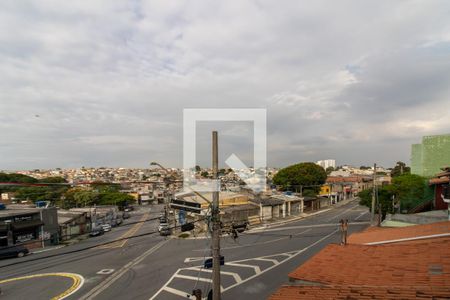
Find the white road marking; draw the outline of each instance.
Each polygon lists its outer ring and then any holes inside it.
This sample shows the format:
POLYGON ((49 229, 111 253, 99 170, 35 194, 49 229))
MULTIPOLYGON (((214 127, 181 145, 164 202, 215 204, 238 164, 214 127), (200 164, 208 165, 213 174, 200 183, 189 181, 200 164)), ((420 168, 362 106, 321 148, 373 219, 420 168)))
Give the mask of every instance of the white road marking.
POLYGON ((342 215, 355 208, 359 206, 359 204, 354 206, 353 206, 336 215, 334 216, 327 220, 332 220, 342 215))
MULTIPOLYGON (((337 229, 306 247, 300 250, 281 253, 246 259, 229 262, 225 262, 225 267, 228 266, 250 268, 254 270, 255 274, 243 279, 236 272, 225 272, 221 271, 221 274, 234 276, 236 282, 233 284, 226 287, 221 287, 222 292, 229 290, 273 269, 283 263, 288 261, 335 234, 340 230, 337 229), (254 262, 259 260, 262 261, 269 261, 275 264, 262 270, 260 266, 251 264, 252 260, 254 262), (285 256, 285 259, 277 260, 272 258, 281 256, 285 256)), ((213 272, 210 270, 206 270, 199 266, 195 267, 183 268, 178 269, 170 278, 149 300, 153 300, 157 298, 161 292, 165 291, 179 296, 186 297, 191 294, 188 292, 184 292, 169 286, 175 278, 180 278, 188 280, 196 281, 211 282, 211 279, 203 278, 199 276, 198 277, 179 274, 184 270, 192 270, 206 272, 213 272)))
MULTIPOLYGON (((237 282, 241 282, 242 280, 238 273, 232 272, 221 271, 221 274, 226 275, 232 276, 235 280, 237 282)), ((199 267, 193 267, 189 268, 186 268, 186 270, 192 270, 202 272, 212 273, 212 270, 210 269, 206 269, 199 267)))
POLYGON ((187 298, 188 294, 189 296, 190 294, 183 291, 178 290, 170 287, 165 287, 164 290, 170 293, 181 296, 182 297, 187 298))
POLYGON ((362 213, 357 217, 356 216, 355 221, 359 219, 364 215, 369 213, 370 212, 366 211, 362 213))
MULTIPOLYGON (((192 262, 201 261, 205 259, 204 257, 187 257, 186 259, 185 257, 184 263, 188 263, 192 262)), ((204 251, 203 249, 202 251, 204 251)))
POLYGON ((270 259, 262 257, 263 258, 255 258, 254 260, 266 261, 271 262, 274 264, 278 264, 279 263, 278 261, 274 259, 270 259))
POLYGON ((239 267, 245 267, 254 269, 254 270, 256 274, 260 274, 261 272, 261 270, 259 266, 252 265, 246 264, 244 264, 231 262, 229 263, 227 263, 227 265, 239 267))
MULTIPOLYGON (((322 238, 303 249, 298 251, 297 254, 294 255, 281 262, 280 264, 285 262, 302 253, 326 239, 335 234, 339 230, 336 230, 322 238)), ((256 274, 252 276, 247 278, 241 282, 239 283, 234 284, 224 289, 224 292, 233 288, 250 280, 274 268, 279 265, 275 265, 266 269, 259 274, 256 274)))
MULTIPOLYGON (((337 227, 341 225, 338 223, 323 223, 325 224, 306 225, 292 226, 288 227, 278 228, 265 229, 264 232, 280 231, 296 229, 309 228, 309 229, 316 228, 335 227, 337 227)), ((370 224, 370 222, 350 222, 349 225, 353 225, 370 224)), ((246 234, 248 235, 252 235, 253 233, 251 232, 246 234)), ((293 236, 299 234, 292 234, 293 236)), ((193 250, 196 251, 198 250, 193 250)))
POLYGON ((110 274, 114 272, 114 269, 103 269, 101 270, 95 274, 100 274, 105 275, 110 274))
MULTIPOLYGON (((310 228, 307 229, 299 233, 292 234, 289 236, 286 236, 279 238, 267 241, 257 243, 243 244, 227 247, 221 247, 221 250, 226 250, 238 248, 249 247, 253 247, 258 245, 262 245, 276 242, 282 240, 291 238, 290 236, 295 236, 300 235, 307 232, 311 230, 310 228)), ((281 229, 268 229, 264 231, 275 231, 284 230, 285 228, 281 229)), ((205 249, 195 249, 191 251, 201 252, 205 252, 205 249)), ((300 228, 305 228, 310 226, 300 226, 300 228)), ((251 233, 245 233, 243 234, 249 235, 253 234, 251 233)), ((184 260, 186 261, 188 258, 184 260)), ((193 258, 191 259, 195 259, 197 258, 193 258)))
POLYGON ((97 286, 87 293, 80 298, 80 300, 89 300, 93 299, 110 286, 116 281, 130 269, 141 262, 149 255, 153 253, 170 240, 164 240, 160 242, 136 258, 131 261, 123 267, 116 273, 110 276, 105 280, 97 285, 97 286))

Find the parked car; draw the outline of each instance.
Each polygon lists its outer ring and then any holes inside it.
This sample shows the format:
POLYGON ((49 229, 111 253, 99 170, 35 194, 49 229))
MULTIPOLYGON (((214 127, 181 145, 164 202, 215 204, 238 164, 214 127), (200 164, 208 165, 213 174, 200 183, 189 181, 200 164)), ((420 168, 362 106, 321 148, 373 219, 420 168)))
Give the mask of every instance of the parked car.
POLYGON ((12 246, 0 248, 0 258, 20 257, 22 257, 28 254, 29 252, 29 250, 25 247, 21 245, 14 245, 16 246, 12 246))
POLYGON ((172 234, 171 228, 168 226, 166 227, 164 227, 159 230, 161 236, 168 236, 172 234))
POLYGON ((160 231, 164 228, 166 228, 170 227, 168 221, 166 220, 161 221, 160 219, 160 225, 159 223, 158 231, 160 231))
POLYGON ((92 237, 99 236, 104 234, 104 231, 102 227, 96 227, 98 228, 94 228, 93 231, 92 229, 89 235, 92 237))
POLYGON ((106 232, 110 231, 112 227, 111 226, 110 224, 102 224, 101 227, 104 231, 105 232, 106 232))

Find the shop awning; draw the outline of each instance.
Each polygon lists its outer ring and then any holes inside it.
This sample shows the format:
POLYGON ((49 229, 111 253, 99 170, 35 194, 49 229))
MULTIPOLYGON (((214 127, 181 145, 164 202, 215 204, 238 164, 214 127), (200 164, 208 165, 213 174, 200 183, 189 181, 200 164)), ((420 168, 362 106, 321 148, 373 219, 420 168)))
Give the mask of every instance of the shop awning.
POLYGON ((40 226, 44 224, 41 220, 29 220, 31 221, 27 221, 12 223, 12 229, 14 230, 18 230, 30 228, 40 226))

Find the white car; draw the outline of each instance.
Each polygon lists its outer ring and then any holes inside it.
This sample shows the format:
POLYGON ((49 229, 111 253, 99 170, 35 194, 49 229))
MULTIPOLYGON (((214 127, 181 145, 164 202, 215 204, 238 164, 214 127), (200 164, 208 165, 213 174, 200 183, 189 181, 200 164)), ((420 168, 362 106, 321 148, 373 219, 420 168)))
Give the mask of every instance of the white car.
POLYGON ((109 224, 102 224, 101 226, 104 231, 107 232, 111 230, 111 225, 109 224))

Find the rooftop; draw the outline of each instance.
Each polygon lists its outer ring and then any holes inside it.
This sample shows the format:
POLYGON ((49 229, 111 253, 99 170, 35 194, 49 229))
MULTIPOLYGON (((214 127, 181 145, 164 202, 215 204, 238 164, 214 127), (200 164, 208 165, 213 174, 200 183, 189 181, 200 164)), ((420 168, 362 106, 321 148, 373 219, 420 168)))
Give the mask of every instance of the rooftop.
POLYGON ((450 287, 422 287, 418 288, 414 287, 396 287, 370 286, 340 285, 338 286, 332 285, 330 286, 283 286, 274 294, 270 298, 270 300, 284 300, 288 299, 293 300, 341 299, 433 299, 441 299, 448 296, 450 293, 450 287), (434 297, 443 297, 441 298, 432 298, 434 297))
POLYGON ((330 244, 308 261, 289 274, 290 279, 295 285, 281 287, 271 298, 272 300, 289 299, 432 299, 450 298, 450 241, 450 221, 436 223, 398 228, 383 228, 371 227, 361 233, 352 234, 349 238, 349 244, 345 245, 330 244))
POLYGON ((419 239, 423 239, 432 238, 437 235, 448 234, 450 237, 450 222, 448 221, 434 223, 396 228, 378 227, 370 227, 362 232, 352 234, 348 239, 348 244, 362 244, 382 242, 389 242, 412 238, 419 239))

